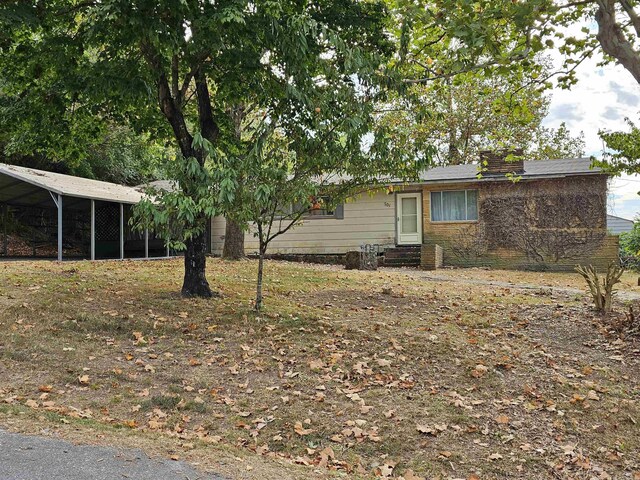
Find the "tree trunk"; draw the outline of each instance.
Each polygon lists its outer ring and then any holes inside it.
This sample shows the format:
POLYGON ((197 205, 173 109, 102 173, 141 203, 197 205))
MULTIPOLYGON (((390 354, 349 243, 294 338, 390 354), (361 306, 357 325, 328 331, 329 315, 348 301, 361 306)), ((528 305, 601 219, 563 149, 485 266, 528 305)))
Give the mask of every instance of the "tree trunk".
POLYGON ((229 260, 238 260, 244 258, 245 254, 244 247, 244 232, 238 223, 227 217, 226 222, 225 237, 223 249, 222 258, 229 260))
POLYGON ((186 248, 184 260, 185 264, 185 271, 182 290, 183 297, 194 297, 211 298, 213 295, 206 277, 206 235, 203 231, 203 233, 186 241, 186 248))
MULTIPOLYGON (((598 29, 597 38, 604 52, 618 61, 625 69, 631 73, 636 81, 640 84, 640 56, 634 48, 633 44, 629 41, 624 31, 616 19, 616 8, 617 4, 616 0, 597 0, 598 8, 595 17, 598 24, 598 29)), ((632 15, 631 20, 635 27, 636 31, 640 30, 640 22, 635 15, 632 15)))
MULTIPOLYGON (((177 76, 178 72, 177 56, 172 59, 171 72, 171 86, 167 74, 162 56, 154 48, 152 42, 144 40, 141 44, 141 51, 150 67, 155 72, 158 91, 158 103, 161 111, 171 126, 180 149, 183 159, 196 158, 202 167, 205 162, 205 155, 203 151, 196 151, 193 146, 193 137, 190 132, 182 110, 182 101, 179 93, 177 76)), ((185 271, 182 291, 182 295, 186 297, 198 297, 211 298, 213 294, 206 279, 206 230, 199 235, 186 241, 185 264, 185 271)), ((218 135, 218 127, 214 120, 212 111, 210 98, 205 76, 199 69, 195 74, 195 79, 198 107, 199 125, 203 136, 215 145, 218 135)), ((188 197, 190 192, 184 191, 188 197)))
MULTIPOLYGON (((239 260, 245 257, 244 242, 244 232, 239 223, 227 217, 226 220, 225 239, 223 249, 222 258, 229 260, 239 260)), ((242 142, 242 124, 245 117, 245 107, 243 103, 230 107, 229 114, 234 126, 234 136, 238 142, 242 142)), ((242 202, 242 192, 244 187, 244 183, 241 174, 237 178, 238 186, 237 190, 240 194, 236 197, 242 202)), ((242 205, 235 205, 239 209, 242 205)))
POLYGON ((447 108, 449 117, 454 123, 449 123, 448 128, 448 144, 447 161, 449 165, 456 165, 460 163, 460 153, 457 144, 457 127, 454 120, 455 119, 454 112, 453 87, 450 79, 446 79, 447 91, 447 108))
POLYGON ((257 283, 255 304, 254 306, 255 310, 259 312, 262 308, 263 298, 262 293, 263 279, 264 259, 266 248, 260 247, 258 270, 257 283))

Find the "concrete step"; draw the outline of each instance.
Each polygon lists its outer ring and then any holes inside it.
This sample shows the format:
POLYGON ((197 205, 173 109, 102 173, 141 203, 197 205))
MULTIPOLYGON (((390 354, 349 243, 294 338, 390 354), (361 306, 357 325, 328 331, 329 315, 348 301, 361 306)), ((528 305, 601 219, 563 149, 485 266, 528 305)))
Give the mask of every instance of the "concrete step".
POLYGON ((420 258, 385 258, 384 262, 384 266, 396 267, 403 266, 410 266, 415 267, 420 266, 420 258))
POLYGON ((415 252, 411 251, 407 252, 401 251, 397 251, 393 250, 395 251, 388 251, 384 253, 385 258, 420 258, 421 255, 420 252, 415 252))
POLYGON ((386 249, 384 253, 384 266, 397 267, 416 267, 420 266, 421 260, 421 246, 398 246, 398 247, 386 249))

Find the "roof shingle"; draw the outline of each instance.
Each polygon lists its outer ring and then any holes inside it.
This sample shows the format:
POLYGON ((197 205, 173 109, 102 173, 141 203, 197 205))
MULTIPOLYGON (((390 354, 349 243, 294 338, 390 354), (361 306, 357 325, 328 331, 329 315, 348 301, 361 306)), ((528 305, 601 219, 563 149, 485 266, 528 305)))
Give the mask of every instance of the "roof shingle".
MULTIPOLYGON (((520 174, 522 179, 543 178, 551 178, 567 176, 599 174, 603 173, 601 169, 597 168, 591 168, 591 159, 587 158, 574 158, 570 159, 545 160, 541 161, 524 161, 524 173, 520 174)), ((432 168, 420 175, 420 183, 470 181, 478 181, 495 180, 498 178, 505 178, 504 175, 488 175, 484 172, 482 177, 478 178, 479 169, 477 164, 466 164, 432 168)))

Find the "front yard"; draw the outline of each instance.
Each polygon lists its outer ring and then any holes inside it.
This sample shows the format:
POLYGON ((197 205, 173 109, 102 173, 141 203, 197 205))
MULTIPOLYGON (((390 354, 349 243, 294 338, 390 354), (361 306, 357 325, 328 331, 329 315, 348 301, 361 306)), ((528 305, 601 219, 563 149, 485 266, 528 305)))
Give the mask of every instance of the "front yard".
MULTIPOLYGON (((182 272, 180 260, 167 261, 78 263, 0 262, 0 427, 36 433, 56 434, 78 441, 143 447, 148 451, 192 462, 235 478, 275 479, 349 477, 471 479, 640 478, 640 342, 617 332, 591 313, 587 297, 573 293, 457 282, 455 277, 583 288, 578 275, 455 270, 441 272, 451 280, 418 279, 399 271, 353 272, 331 267, 267 262, 265 312, 257 317, 252 311, 256 262, 209 260, 209 281, 224 297, 210 301, 181 299, 178 295, 182 272)), ((639 291, 632 276, 626 275, 623 289, 639 291)))

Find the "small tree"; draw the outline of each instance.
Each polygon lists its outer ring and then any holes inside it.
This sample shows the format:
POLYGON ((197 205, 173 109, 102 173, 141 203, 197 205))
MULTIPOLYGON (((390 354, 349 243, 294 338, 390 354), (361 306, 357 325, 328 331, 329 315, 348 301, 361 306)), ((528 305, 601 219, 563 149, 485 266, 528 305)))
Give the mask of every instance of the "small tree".
POLYGON ((640 223, 636 220, 631 231, 621 233, 619 236, 619 240, 620 258, 621 262, 627 269, 636 270, 640 269, 640 223))
POLYGON ((602 161, 593 162, 598 166, 604 168, 607 172, 618 175, 622 173, 631 174, 629 175, 640 173, 640 128, 633 122, 627 118, 625 120, 629 129, 628 131, 612 131, 600 130, 599 135, 608 148, 604 153, 602 161))
POLYGON ((591 265, 587 267, 578 265, 575 269, 586 281, 593 299, 596 310, 601 313, 605 314, 611 312, 612 308, 612 303, 614 295, 614 286, 620 282, 620 278, 624 271, 624 269, 612 262, 608 268, 606 274, 603 278, 599 277, 596 268, 591 265))
POLYGON ((319 180, 300 174, 299 170, 291 175, 288 166, 273 164, 262 170, 261 174, 260 183, 257 187, 253 205, 253 225, 255 229, 254 234, 259 242, 259 259, 254 309, 260 312, 263 302, 263 288, 264 260, 269 244, 277 237, 286 233, 302 221, 304 216, 311 213, 314 209, 319 207, 331 211, 339 204, 355 193, 358 187, 358 182, 353 180, 339 183, 332 183, 329 175, 319 180))
MULTIPOLYGON (((338 92, 341 102, 334 103, 336 92, 328 90, 320 83, 306 91, 308 105, 335 105, 331 118, 314 115, 301 116, 299 108, 260 109, 243 123, 242 154, 237 156, 236 169, 242 172, 243 187, 235 189, 228 201, 239 207, 235 211, 237 222, 244 222, 259 242, 259 256, 256 289, 255 310, 261 310, 263 302, 264 261, 269 245, 275 238, 289 232, 317 207, 330 211, 350 197, 363 190, 368 190, 389 177, 415 179, 422 168, 431 162, 432 157, 427 153, 418 158, 409 159, 401 155, 391 155, 388 138, 379 132, 371 133, 374 123, 372 104, 366 95, 357 95, 355 84, 345 87, 346 91, 338 92)), ((212 157, 217 154, 212 144, 207 144, 212 157)), ((361 81, 360 92, 368 88, 361 81)), ((312 112, 317 114, 321 107, 315 107, 312 112)), ((223 191, 220 196, 228 198, 223 191)))

